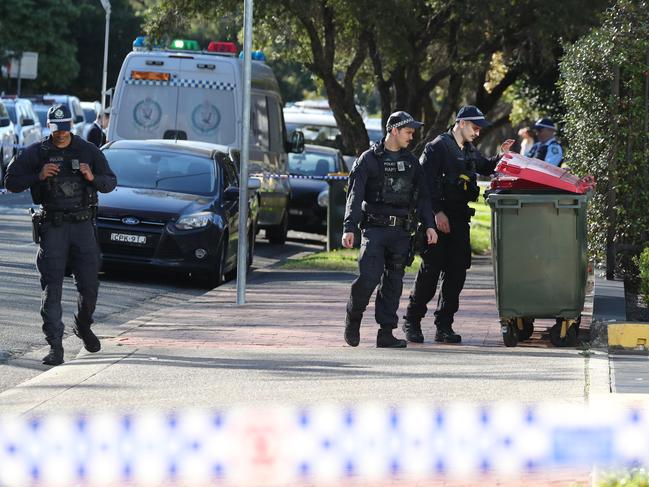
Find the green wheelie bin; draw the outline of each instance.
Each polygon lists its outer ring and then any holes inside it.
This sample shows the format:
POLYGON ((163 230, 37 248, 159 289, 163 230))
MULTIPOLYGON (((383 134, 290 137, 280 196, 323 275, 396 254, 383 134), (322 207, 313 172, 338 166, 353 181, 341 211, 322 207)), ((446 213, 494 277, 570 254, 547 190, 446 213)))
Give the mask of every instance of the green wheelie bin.
POLYGON ((586 212, 593 179, 578 179, 561 169, 538 160, 507 154, 496 170, 502 174, 495 179, 486 195, 486 200, 491 209, 491 238, 496 298, 504 344, 511 347, 532 336, 535 318, 548 318, 556 320, 550 331, 551 342, 556 346, 576 346, 578 330, 585 299, 588 269, 587 254, 587 223, 586 212))

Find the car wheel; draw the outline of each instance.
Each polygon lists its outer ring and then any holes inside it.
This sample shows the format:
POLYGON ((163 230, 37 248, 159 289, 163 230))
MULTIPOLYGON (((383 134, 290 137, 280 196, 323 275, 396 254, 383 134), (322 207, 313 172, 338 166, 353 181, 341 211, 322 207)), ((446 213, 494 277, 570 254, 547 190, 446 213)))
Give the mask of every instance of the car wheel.
POLYGON ((207 273, 203 278, 203 280, 207 288, 212 289, 222 284, 225 280, 225 268, 227 256, 227 234, 219 245, 218 250, 220 257, 215 264, 212 270, 207 273))
POLYGON ((288 228, 288 218, 286 210, 283 215, 282 219, 279 225, 271 227, 266 230, 266 236, 271 244, 284 244, 286 240, 288 228))

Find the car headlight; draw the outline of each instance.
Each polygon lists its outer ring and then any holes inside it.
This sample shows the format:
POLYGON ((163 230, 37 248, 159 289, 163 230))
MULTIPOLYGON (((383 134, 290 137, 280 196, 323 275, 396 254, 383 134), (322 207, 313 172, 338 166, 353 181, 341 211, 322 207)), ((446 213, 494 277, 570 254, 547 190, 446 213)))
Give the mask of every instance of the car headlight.
POLYGON ((209 212, 202 212, 183 216, 181 216, 175 224, 175 227, 181 230, 188 230, 201 228, 205 227, 213 221, 213 214, 209 212))
POLYGON ((329 190, 330 189, 326 188, 319 193, 317 197, 317 202, 320 207, 326 208, 328 205, 329 190))

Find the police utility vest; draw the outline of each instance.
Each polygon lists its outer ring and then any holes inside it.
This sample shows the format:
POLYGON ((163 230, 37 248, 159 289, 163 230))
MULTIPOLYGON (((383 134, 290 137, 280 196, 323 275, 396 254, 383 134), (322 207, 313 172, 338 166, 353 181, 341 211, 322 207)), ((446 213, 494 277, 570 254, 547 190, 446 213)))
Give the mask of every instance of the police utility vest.
POLYGON ((446 147, 450 157, 444 163, 442 182, 442 189, 444 201, 452 205, 464 205, 471 201, 476 201, 479 195, 479 188, 477 182, 476 162, 475 160, 476 152, 474 148, 467 144, 464 149, 460 149, 453 136, 448 132, 440 135, 440 138, 446 147))
POLYGON ((369 203, 386 205, 398 208, 412 208, 417 200, 418 183, 415 179, 416 175, 416 164, 420 164, 414 158, 410 159, 399 153, 389 153, 385 150, 376 155, 382 177, 368 179, 365 194, 365 200, 369 203))
POLYGON ((70 147, 60 150, 53 147, 47 143, 43 143, 40 148, 42 165, 49 163, 57 164, 60 169, 58 174, 42 182, 39 188, 40 203, 47 211, 71 211, 83 209, 96 205, 98 200, 96 190, 85 179, 79 169, 81 161, 79 153, 70 147))
MULTIPOLYGON (((527 155, 529 157, 536 158, 545 161, 547 153, 550 147, 554 145, 560 145, 556 139, 554 139, 548 144, 542 144, 538 143, 534 145, 527 155)), ((562 158, 558 165, 560 166, 563 161, 562 158)))

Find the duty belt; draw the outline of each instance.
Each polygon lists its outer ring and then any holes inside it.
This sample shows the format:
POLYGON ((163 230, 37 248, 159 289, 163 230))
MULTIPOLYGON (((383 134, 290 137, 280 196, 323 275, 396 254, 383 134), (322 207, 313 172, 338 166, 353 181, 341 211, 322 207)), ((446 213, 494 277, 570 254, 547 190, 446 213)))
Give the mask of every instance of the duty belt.
POLYGON ((56 223, 65 222, 80 222, 89 220, 94 218, 95 214, 95 210, 94 207, 87 207, 87 208, 68 210, 43 210, 43 221, 51 221, 56 223))
POLYGON ((411 219, 408 217, 402 217, 391 215, 385 215, 373 213, 365 213, 363 218, 365 223, 371 226, 388 227, 397 227, 402 228, 406 230, 410 230, 411 223, 411 219))

